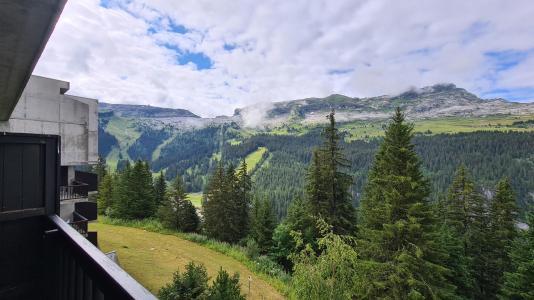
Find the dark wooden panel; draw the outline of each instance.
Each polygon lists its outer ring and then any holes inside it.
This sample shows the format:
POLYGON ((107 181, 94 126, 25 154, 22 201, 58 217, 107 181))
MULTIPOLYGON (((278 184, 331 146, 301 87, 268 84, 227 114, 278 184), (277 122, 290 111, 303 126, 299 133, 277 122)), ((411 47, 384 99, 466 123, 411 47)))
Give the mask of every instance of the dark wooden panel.
POLYGON ((4 210, 4 195, 3 197, 4 191, 4 181, 3 177, 4 169, 4 145, 2 144, 0 144, 0 212, 4 210))
POLYGON ((38 299, 43 295, 38 291, 42 288, 40 285, 43 281, 43 263, 45 259, 43 251, 42 238, 43 221, 42 217, 34 217, 14 221, 0 222, 0 284, 0 299, 38 299))
POLYGON ((23 145, 17 144, 6 144, 4 148, 4 211, 11 210, 17 210, 22 209, 22 178, 23 174, 22 163, 22 159, 23 145))
POLYGON ((43 155, 42 156, 43 146, 39 144, 31 144, 29 145, 24 145, 22 164, 23 173, 22 184, 24 188, 23 191, 23 208, 35 208, 44 206, 44 200, 43 189, 44 181, 42 169, 43 155))

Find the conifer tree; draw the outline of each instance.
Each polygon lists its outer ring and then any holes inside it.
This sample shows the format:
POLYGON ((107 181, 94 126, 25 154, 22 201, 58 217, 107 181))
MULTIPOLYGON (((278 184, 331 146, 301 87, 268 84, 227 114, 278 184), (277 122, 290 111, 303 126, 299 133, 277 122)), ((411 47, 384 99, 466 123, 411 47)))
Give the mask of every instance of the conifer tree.
POLYGON ((477 190, 464 164, 459 166, 450 188, 443 209, 443 225, 441 229, 443 246, 450 256, 443 261, 451 271, 447 279, 457 287, 457 293, 468 298, 481 297, 481 287, 484 283, 487 263, 488 233, 487 228, 487 215, 483 198, 477 190))
POLYGON ((342 149, 339 144, 341 139, 335 121, 335 114, 333 110, 327 117, 329 121, 328 126, 324 129, 323 134, 324 142, 322 146, 313 153, 311 165, 308 171, 306 191, 311 212, 317 219, 321 218, 333 227, 334 233, 338 234, 349 235, 354 234, 356 221, 355 210, 352 204, 352 197, 350 193, 350 187, 352 183, 352 177, 344 171, 349 165, 348 161, 342 153, 342 149))
POLYGON ((203 225, 205 231, 208 236, 224 241, 226 237, 225 233, 226 227, 226 216, 225 199, 226 195, 225 182, 225 172, 222 164, 219 164, 214 171, 209 181, 205 192, 203 196, 202 207, 204 221, 203 225))
POLYGON ((177 175, 171 184, 171 188, 158 210, 157 215, 165 227, 170 228, 177 229, 184 232, 192 232, 197 231, 200 221, 195 208, 189 199, 184 187, 183 181, 179 175, 177 175))
POLYGON ((255 199, 252 209, 250 237, 255 240, 259 248, 261 254, 265 254, 269 252, 273 245, 273 233, 276 226, 276 219, 272 205, 270 201, 266 199, 262 200, 258 199, 255 199))
POLYGON ((167 194, 167 184, 162 170, 159 175, 160 176, 157 176, 154 182, 154 190, 155 202, 156 206, 158 206, 162 204, 165 200, 165 198, 167 194))
POLYGON ((98 213, 104 215, 108 214, 110 207, 112 207, 113 199, 113 191, 115 183, 114 176, 113 174, 106 174, 99 183, 97 199, 97 203, 98 213))
POLYGON ((518 215, 515 196, 510 184, 509 178, 504 178, 497 183, 495 195, 491 203, 490 210, 490 217, 491 247, 489 250, 490 259, 488 261, 489 264, 487 277, 488 275, 491 284, 486 287, 485 293, 488 297, 494 297, 502 283, 502 277, 504 273, 511 270, 511 262, 508 254, 511 250, 513 241, 517 238, 518 234, 516 226, 516 222, 518 215))
POLYGON ((243 238, 248 233, 249 229, 249 223, 250 219, 249 214, 251 203, 251 195, 252 181, 250 176, 247 171, 247 165, 244 159, 237 171, 235 179, 236 181, 235 185, 236 193, 234 200, 234 216, 239 233, 239 238, 243 238))
POLYGON ((362 274, 358 283, 362 288, 360 298, 424 299, 450 298, 454 297, 454 287, 445 281, 444 275, 449 271, 439 262, 444 256, 438 246, 437 223, 427 199, 429 192, 429 186, 420 169, 420 163, 411 140, 413 136, 413 125, 405 123, 405 118, 398 107, 385 132, 385 138, 377 153, 372 167, 361 203, 359 238, 357 249, 363 260, 361 264, 362 274))
POLYGON ((114 215, 120 218, 129 219, 141 219, 153 216, 155 213, 156 208, 154 196, 153 183, 152 175, 149 168, 148 163, 138 160, 132 168, 128 162, 125 167, 125 168, 121 173, 116 195, 116 201, 114 201, 114 215))
POLYGON ((221 268, 212 284, 212 285, 209 289, 209 293, 207 299, 210 300, 243 300, 247 299, 241 294, 241 292, 239 281, 239 274, 234 272, 234 276, 230 276, 227 271, 226 271, 221 268))
POLYGON ((191 262, 186 265, 186 271, 182 274, 178 271, 174 272, 172 282, 161 288, 159 292, 159 299, 166 300, 201 300, 206 299, 208 291, 208 275, 205 266, 201 264, 196 265, 195 263, 191 262))
POLYGON ((96 174, 97 174, 97 182, 99 183, 103 180, 104 176, 108 174, 107 165, 106 166, 106 161, 103 157, 99 156, 97 162, 97 164, 92 167, 92 171, 96 174))
POLYGON ((500 299, 516 299, 518 300, 523 299, 534 300, 534 210, 532 210, 528 216, 528 230, 519 233, 517 238, 513 241, 509 255, 510 259, 510 270, 504 273, 503 284, 499 296, 500 299))
POLYGON ((131 218, 131 204, 134 200, 133 192, 130 188, 130 183, 132 175, 132 170, 130 162, 126 159, 123 169, 117 173, 116 187, 113 190, 113 197, 111 213, 112 217, 128 219, 131 218))

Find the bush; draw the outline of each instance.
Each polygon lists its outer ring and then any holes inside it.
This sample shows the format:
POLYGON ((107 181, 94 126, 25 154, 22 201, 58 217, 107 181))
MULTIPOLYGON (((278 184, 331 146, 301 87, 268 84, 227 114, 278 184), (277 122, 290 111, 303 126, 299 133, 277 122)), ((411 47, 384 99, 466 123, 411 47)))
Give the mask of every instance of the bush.
POLYGON ((253 260, 255 260, 260 254, 260 249, 258 243, 253 239, 248 239, 246 243, 245 250, 247 257, 253 260))

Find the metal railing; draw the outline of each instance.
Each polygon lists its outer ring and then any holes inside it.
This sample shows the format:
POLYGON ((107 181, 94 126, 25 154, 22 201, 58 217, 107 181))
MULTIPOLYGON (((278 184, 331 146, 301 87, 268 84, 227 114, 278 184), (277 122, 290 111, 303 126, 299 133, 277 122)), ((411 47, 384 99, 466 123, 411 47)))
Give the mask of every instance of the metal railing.
POLYGON ((86 198, 88 197, 88 193, 89 185, 81 182, 77 182, 79 183, 69 185, 67 186, 60 186, 60 193, 59 191, 60 200, 66 200, 79 199, 86 198))
POLYGON ((97 248, 57 215, 52 215, 48 217, 50 224, 50 229, 45 232, 46 257, 47 283, 46 299, 157 299, 148 291, 97 248))
POLYGON ((87 238, 88 232, 88 219, 83 216, 77 212, 75 211, 73 214, 73 219, 72 221, 68 223, 70 225, 83 236, 87 238))

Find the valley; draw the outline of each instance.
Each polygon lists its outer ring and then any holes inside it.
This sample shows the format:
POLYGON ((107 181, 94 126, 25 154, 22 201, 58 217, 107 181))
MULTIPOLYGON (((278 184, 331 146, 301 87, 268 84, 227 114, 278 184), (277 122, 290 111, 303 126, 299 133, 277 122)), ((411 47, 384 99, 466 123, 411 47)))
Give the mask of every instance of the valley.
POLYGON ((502 99, 484 100, 452 85, 437 85, 412 91, 393 97, 385 96, 363 99, 352 98, 340 95, 274 103, 264 107, 262 111, 248 107, 237 109, 234 115, 229 117, 201 118, 187 111, 158 108, 146 106, 102 104, 100 114, 100 153, 112 170, 121 169, 126 161, 140 159, 149 161, 154 173, 164 172, 168 181, 178 174, 183 176, 187 191, 194 193, 196 206, 200 206, 200 197, 210 174, 221 159, 237 166, 244 158, 255 182, 255 195, 272 199, 279 218, 284 216, 291 200, 303 195, 303 177, 311 156, 311 149, 320 143, 319 133, 329 109, 335 109, 344 143, 343 147, 348 151, 351 162, 350 172, 354 177, 353 191, 354 203, 357 204, 374 151, 388 121, 387 116, 395 106, 400 106, 406 113, 409 121, 413 123, 416 136, 416 149, 423 158, 424 171, 430 178, 436 191, 432 197, 437 200, 445 192, 455 168, 461 163, 467 164, 482 181, 478 184, 489 187, 495 184, 501 174, 509 174, 519 195, 519 204, 523 207, 534 200, 534 185, 527 177, 534 177, 534 127, 529 121, 534 119, 534 105, 508 102, 502 99), (493 159, 479 159, 482 154, 493 159))

